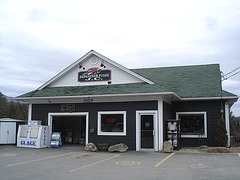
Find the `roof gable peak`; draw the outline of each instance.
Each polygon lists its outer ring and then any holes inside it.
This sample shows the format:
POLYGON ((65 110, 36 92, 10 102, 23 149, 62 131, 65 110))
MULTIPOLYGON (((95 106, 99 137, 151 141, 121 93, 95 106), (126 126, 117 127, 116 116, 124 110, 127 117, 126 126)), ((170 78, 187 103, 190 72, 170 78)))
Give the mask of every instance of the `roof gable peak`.
MULTIPOLYGON (((143 82, 150 84, 154 84, 153 82, 121 65, 118 63, 108 58, 93 50, 91 50, 66 68, 59 73, 41 86, 36 90, 40 90, 46 87, 72 86, 76 86, 83 85, 83 83, 79 83, 78 80, 78 76, 79 71, 83 72, 85 71, 87 72, 93 68, 98 69, 99 69, 103 71, 105 70, 100 68, 106 68, 106 64, 110 67, 114 69, 114 70, 119 72, 115 73, 121 76, 122 74, 123 78, 119 81, 118 82, 118 78, 113 79, 109 79, 115 82, 112 82, 118 84, 125 83, 129 83, 128 81, 124 83, 124 78, 131 77, 130 79, 132 79, 132 83, 136 83, 143 82)), ((104 83, 97 82, 94 80, 86 84, 84 84, 84 86, 89 85, 101 85, 104 83), (92 82, 94 81, 95 83, 92 82)), ((118 76, 113 74, 112 74, 111 78, 118 76)), ((111 70, 108 71, 111 73, 111 70)))

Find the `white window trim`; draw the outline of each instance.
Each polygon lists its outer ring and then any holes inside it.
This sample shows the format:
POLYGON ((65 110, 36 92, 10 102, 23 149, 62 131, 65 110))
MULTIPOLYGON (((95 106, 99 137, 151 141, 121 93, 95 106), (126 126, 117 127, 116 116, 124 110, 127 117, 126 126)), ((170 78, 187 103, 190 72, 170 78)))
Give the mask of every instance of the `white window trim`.
POLYGON ((187 115, 192 114, 190 115, 199 114, 203 114, 204 116, 204 134, 199 136, 200 135, 181 135, 181 138, 200 138, 198 137, 203 138, 207 138, 207 112, 176 112, 176 118, 179 119, 179 115, 185 114, 189 114, 187 115))
POLYGON ((119 136, 126 136, 126 111, 101 111, 99 112, 98 113, 98 135, 104 135, 119 136), (123 114, 123 132, 102 132, 101 129, 101 115, 103 114, 123 114))

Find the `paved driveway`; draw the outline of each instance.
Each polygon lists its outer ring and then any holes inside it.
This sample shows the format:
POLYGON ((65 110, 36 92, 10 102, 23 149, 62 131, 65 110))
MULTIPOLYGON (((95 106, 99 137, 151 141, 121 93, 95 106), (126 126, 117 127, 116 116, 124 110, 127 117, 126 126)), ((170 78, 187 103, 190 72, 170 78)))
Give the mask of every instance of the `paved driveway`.
POLYGON ((103 152, 89 153, 83 150, 83 148, 76 146, 67 146, 59 148, 32 149, 28 148, 17 148, 16 146, 6 145, 0 145, 0 179, 3 180, 7 179, 11 180, 16 179, 42 179, 66 179, 64 180, 79 179, 83 180, 86 179, 115 180, 141 179, 145 180, 154 179, 162 179, 166 180, 170 179, 177 180, 182 179, 186 180, 191 179, 233 179, 240 180, 240 154, 211 154, 189 153, 171 153, 141 152, 129 151, 126 153, 113 153, 103 152))

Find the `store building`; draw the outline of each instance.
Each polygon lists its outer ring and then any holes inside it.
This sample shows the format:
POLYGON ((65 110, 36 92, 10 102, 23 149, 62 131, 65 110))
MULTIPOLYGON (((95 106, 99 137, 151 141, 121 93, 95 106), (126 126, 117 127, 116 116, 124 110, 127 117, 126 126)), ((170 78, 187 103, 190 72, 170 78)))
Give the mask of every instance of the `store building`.
POLYGON ((215 142, 214 138, 218 121, 223 116, 226 121, 226 127, 229 139, 230 138, 229 115, 230 108, 238 98, 237 96, 221 89, 221 76, 219 64, 198 65, 190 66, 162 67, 137 69, 129 69, 92 50, 86 54, 37 89, 33 91, 20 96, 16 99, 29 102, 29 120, 41 120, 43 125, 48 125, 50 134, 56 131, 62 132, 63 143, 85 143, 92 142, 96 144, 101 143, 115 144, 120 143, 125 143, 131 150, 151 149, 157 151, 162 150, 163 142, 168 140, 168 119, 181 119, 181 144, 184 146, 194 146, 203 145, 214 146, 215 142))

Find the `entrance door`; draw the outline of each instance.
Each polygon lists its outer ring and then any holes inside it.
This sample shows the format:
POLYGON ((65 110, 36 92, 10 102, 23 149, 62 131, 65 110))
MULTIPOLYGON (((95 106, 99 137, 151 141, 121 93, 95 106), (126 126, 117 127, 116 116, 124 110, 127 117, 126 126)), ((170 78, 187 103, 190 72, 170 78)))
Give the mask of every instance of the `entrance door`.
POLYGON ((154 120, 153 122, 154 115, 141 115, 141 144, 141 148, 153 149, 154 147, 154 120))
POLYGON ((149 150, 153 150, 158 151, 158 136, 157 115, 157 111, 136 111, 136 151, 145 150, 143 149, 149 150))

